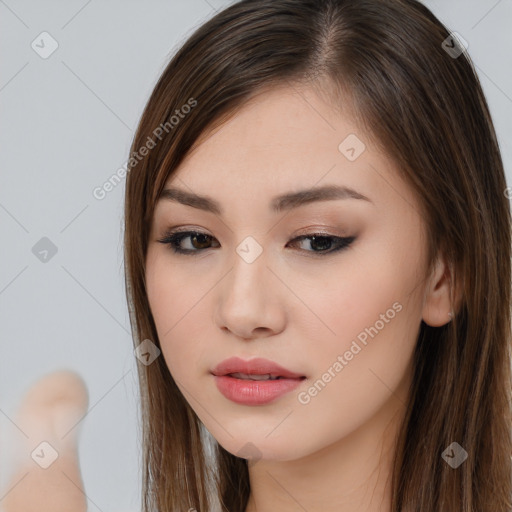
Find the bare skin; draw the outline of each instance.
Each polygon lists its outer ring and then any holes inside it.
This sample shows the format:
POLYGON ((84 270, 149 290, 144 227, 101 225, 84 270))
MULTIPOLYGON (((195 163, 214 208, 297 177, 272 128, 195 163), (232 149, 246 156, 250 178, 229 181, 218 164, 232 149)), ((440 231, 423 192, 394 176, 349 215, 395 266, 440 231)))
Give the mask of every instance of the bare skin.
POLYGON ((165 186, 214 199, 222 211, 212 212, 162 197, 155 209, 146 262, 148 296, 166 364, 181 391, 212 436, 229 452, 244 457, 244 446, 251 446, 253 462, 249 467, 251 494, 246 512, 321 510, 325 512, 389 512, 391 508, 390 471, 396 433, 405 412, 412 373, 412 356, 422 320, 435 327, 450 322, 449 268, 440 256, 432 274, 427 276, 425 223, 416 196, 397 174, 393 164, 347 116, 339 113, 315 89, 287 85, 260 93, 242 107, 234 117, 204 136, 171 177, 165 186), (231 355, 247 360, 261 356, 305 377, 300 387, 267 404, 252 405, 237 403, 220 393, 211 369, 231 355), (276 196, 327 185, 350 187, 370 200, 348 197, 311 202, 296 208, 273 211, 276 196), (174 230, 199 233, 174 242, 187 254, 176 253, 166 240, 174 230), (350 245, 336 252, 333 237, 355 238, 350 245), (348 354, 353 342, 370 332, 375 334, 348 354), (329 239, 315 241, 307 236, 320 232, 329 239))

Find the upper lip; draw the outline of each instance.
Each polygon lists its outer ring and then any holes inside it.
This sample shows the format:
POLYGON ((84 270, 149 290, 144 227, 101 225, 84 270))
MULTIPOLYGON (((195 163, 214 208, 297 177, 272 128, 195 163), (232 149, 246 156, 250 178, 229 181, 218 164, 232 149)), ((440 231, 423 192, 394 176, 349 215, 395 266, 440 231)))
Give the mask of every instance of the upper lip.
POLYGON ((212 370, 212 373, 217 376, 222 376, 234 373, 241 373, 253 375, 262 375, 269 374, 273 376, 278 376, 286 378, 301 378, 305 376, 298 374, 286 369, 274 362, 263 358, 257 358, 246 361, 237 357, 232 357, 223 361, 212 370))

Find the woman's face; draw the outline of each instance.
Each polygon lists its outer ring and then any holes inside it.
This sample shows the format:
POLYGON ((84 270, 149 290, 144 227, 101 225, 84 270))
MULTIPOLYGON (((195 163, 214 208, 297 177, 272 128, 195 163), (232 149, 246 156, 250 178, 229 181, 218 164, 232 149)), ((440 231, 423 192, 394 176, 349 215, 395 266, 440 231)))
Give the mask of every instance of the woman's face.
MULTIPOLYGON (((242 456, 246 450, 263 459, 292 460, 312 454, 345 438, 376 418, 388 418, 405 404, 411 375, 411 362, 424 307, 426 252, 424 222, 412 191, 399 178, 390 161, 376 149, 349 119, 339 115, 310 89, 280 87, 255 98, 191 152, 164 188, 182 191, 161 197, 156 208, 149 241, 146 272, 147 292, 165 361, 178 387, 205 426, 226 450, 242 456), (294 373, 296 377, 262 381, 247 375, 217 377, 213 373, 218 364, 233 356, 248 361, 262 357, 294 373), (169 243, 162 243, 170 231, 177 229, 194 233, 174 239, 175 246, 189 253, 175 253, 169 243), (327 187, 340 187, 320 201, 314 192, 327 187), (309 191, 285 200, 278 198, 302 191, 309 191), (342 187, 351 188, 353 193, 343 193, 342 187)), ((286 374, 258 364, 251 370, 260 374, 286 374)), ((224 373, 236 373, 237 366, 224 368, 224 373)))

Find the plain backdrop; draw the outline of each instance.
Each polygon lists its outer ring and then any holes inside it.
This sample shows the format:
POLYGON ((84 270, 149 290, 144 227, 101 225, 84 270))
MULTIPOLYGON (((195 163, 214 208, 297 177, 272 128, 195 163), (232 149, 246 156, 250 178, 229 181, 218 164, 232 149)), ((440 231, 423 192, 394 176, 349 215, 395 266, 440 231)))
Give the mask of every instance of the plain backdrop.
MULTIPOLYGON (((1 346, 0 369, 0 500, 4 492, 9 469, 9 447, 20 433, 12 421, 21 396, 35 380, 56 369, 67 368, 78 372, 87 382, 90 398, 89 411, 82 423, 79 450, 90 511, 128 512, 140 510, 140 452, 137 421, 138 393, 123 278, 122 233, 123 182, 100 201, 93 196, 93 190, 104 183, 126 160, 135 128, 149 94, 174 51, 194 29, 229 2, 218 0, 137 0, 45 0, 0 0, 0 44, 1 52, 0 95, 1 114, 0 129, 1 158, 0 177, 0 320, 1 346), (57 48, 47 59, 40 55, 57 44, 57 48), (38 250, 49 251, 44 262, 38 250)), ((469 44, 468 51, 475 64, 491 109, 509 181, 512 165, 512 0, 434 0, 425 2, 450 30, 458 32, 469 44)))

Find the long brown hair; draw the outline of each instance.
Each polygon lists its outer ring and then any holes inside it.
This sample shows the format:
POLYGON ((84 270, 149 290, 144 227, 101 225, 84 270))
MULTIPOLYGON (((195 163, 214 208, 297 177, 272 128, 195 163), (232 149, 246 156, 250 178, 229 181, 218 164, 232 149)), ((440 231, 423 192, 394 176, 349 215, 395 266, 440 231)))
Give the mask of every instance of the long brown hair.
MULTIPOLYGON (((135 347, 147 338, 160 347, 145 288, 145 259, 154 207, 164 184, 203 133, 232 116, 253 94, 275 85, 301 83, 322 84, 334 109, 350 104, 359 127, 395 162, 397 170, 418 195, 429 235, 429 269, 441 250, 451 262, 453 288, 462 291, 451 323, 437 329, 422 322, 414 356, 414 376, 405 418, 398 438, 392 478, 392 510, 431 512, 510 512, 512 508, 511 454, 511 254, 510 209, 499 146, 484 94, 467 51, 426 7, 415 0, 243 0, 227 8, 198 28, 176 53, 155 85, 133 139, 125 195, 125 266, 126 288, 135 347), (467 451, 467 459, 456 469, 447 464, 441 454, 455 441, 467 451)), ((226 451, 213 440, 210 454, 207 432, 177 387, 162 357, 149 365, 138 363, 140 384, 143 462, 143 512, 207 511, 244 512, 250 491, 247 461, 226 451)))

